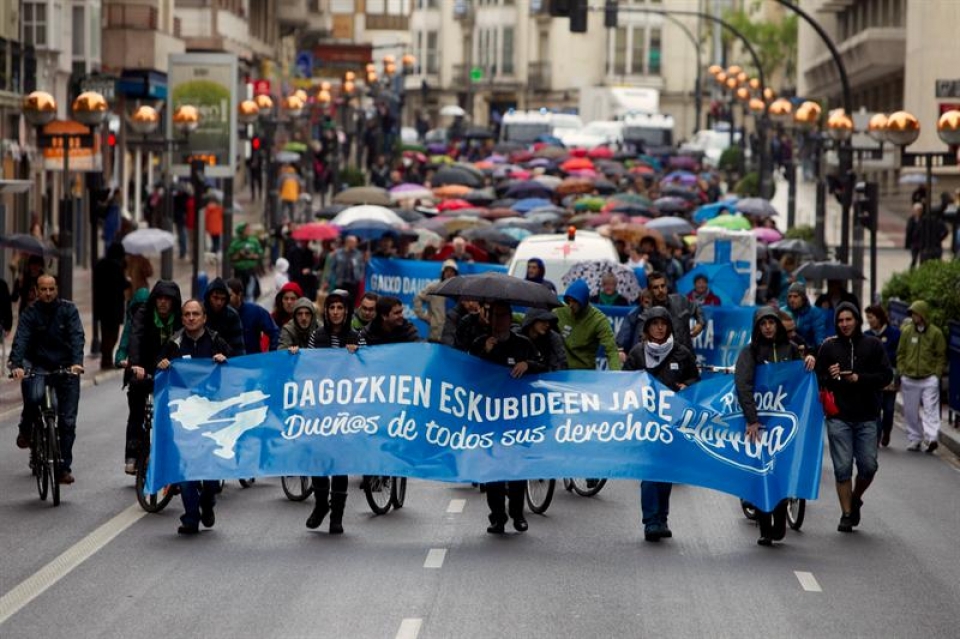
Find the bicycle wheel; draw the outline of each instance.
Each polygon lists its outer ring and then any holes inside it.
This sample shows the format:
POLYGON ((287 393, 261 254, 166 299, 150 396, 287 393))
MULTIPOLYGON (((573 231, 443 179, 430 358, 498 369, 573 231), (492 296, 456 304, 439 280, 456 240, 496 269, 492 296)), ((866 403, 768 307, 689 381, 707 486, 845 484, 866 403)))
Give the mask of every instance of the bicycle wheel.
POLYGON ((573 483, 571 479, 569 478, 563 478, 563 487, 567 492, 571 492, 573 489, 573 483))
POLYGON ((741 508, 745 517, 749 520, 756 521, 758 514, 756 507, 751 503, 741 499, 740 502, 741 508))
POLYGON ((386 514, 393 504, 393 478, 388 476, 367 476, 364 486, 364 493, 369 506, 375 515, 380 515, 386 514))
POLYGON ((585 497, 592 497, 599 493, 606 484, 607 479, 583 478, 571 478, 572 490, 579 495, 585 497))
POLYGON ((33 427, 33 435, 31 452, 32 462, 32 471, 35 477, 38 491, 41 501, 46 501, 49 492, 50 478, 47 465, 44 461, 44 451, 46 451, 46 439, 45 428, 37 426, 33 427))
POLYGON ((137 462, 137 467, 135 485, 138 503, 147 513, 157 513, 161 511, 168 505, 172 498, 174 493, 172 486, 163 486, 158 493, 150 494, 145 493, 146 476, 149 458, 149 455, 141 455, 137 462))
POLYGON ((312 493, 312 484, 310 476, 282 476, 281 481, 282 490, 288 499, 295 502, 305 501, 312 493))
POLYGON ((407 478, 403 477, 394 478, 392 488, 391 501, 394 508, 399 509, 403 507, 405 501, 407 482, 407 478))
POLYGON ((51 498, 53 507, 59 506, 60 502, 60 489, 59 478, 61 465, 60 458, 59 440, 57 435, 56 424, 57 415, 52 415, 44 418, 46 435, 46 447, 44 464, 47 468, 47 472, 49 476, 51 498))
POLYGON ((787 516, 788 525, 795 531, 799 531, 803 523, 805 515, 805 499, 791 498, 788 501, 787 516))
POLYGON ((536 514, 544 514, 551 503, 554 494, 556 483, 555 479, 544 480, 544 479, 527 480, 525 492, 526 501, 531 511, 536 514))

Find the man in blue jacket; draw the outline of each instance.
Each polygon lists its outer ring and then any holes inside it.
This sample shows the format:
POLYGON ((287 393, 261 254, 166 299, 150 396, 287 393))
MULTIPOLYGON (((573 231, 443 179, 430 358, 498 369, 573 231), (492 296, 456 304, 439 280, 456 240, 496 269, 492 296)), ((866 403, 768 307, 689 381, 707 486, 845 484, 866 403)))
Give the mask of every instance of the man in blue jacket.
POLYGON ((258 304, 244 300, 244 287, 242 281, 238 278, 230 278, 226 283, 229 293, 229 304, 239 314, 243 330, 243 337, 246 354, 262 353, 261 340, 264 335, 268 338, 268 351, 276 351, 279 338, 279 329, 268 311, 258 304))
POLYGON ((828 335, 823 310, 811 304, 806 294, 805 284, 801 282, 795 282, 789 286, 787 296, 787 306, 795 321, 797 334, 801 337, 811 351, 815 353, 828 335))

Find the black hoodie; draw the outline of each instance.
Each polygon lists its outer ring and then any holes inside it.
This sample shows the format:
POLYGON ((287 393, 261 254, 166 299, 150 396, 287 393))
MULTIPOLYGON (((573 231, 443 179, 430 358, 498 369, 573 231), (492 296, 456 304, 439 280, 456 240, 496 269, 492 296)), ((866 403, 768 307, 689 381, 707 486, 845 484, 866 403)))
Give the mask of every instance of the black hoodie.
POLYGON ((880 391, 893 381, 893 371, 882 343, 875 337, 863 335, 861 328, 862 318, 856 306, 847 302, 837 305, 834 321, 837 334, 823 342, 818 355, 817 370, 821 387, 833 391, 839 414, 834 418, 849 422, 863 422, 877 420, 880 414, 880 391), (844 310, 854 313, 855 323, 854 331, 850 337, 842 337, 836 320, 844 310), (853 382, 846 376, 836 379, 829 375, 828 368, 838 362, 842 371, 851 371, 857 374, 857 381, 853 382))
POLYGON ((642 314, 643 322, 643 338, 631 349, 622 370, 646 371, 664 385, 674 390, 678 389, 680 385, 689 386, 700 380, 700 375, 696 363, 696 358, 693 352, 674 338, 673 347, 660 363, 651 368, 646 367, 645 345, 651 320, 658 317, 667 323, 667 337, 673 335, 672 319, 668 310, 664 307, 654 306, 648 309, 642 314))
POLYGON ((751 343, 740 351, 735 368, 735 385, 739 402, 748 425, 758 422, 757 408, 754 398, 754 384, 756 365, 783 362, 801 359, 801 352, 789 339, 786 329, 783 325, 777 310, 769 306, 759 307, 755 314, 751 343), (763 338, 759 327, 761 320, 773 317, 778 327, 773 341, 763 338))
POLYGON ((204 306, 207 317, 206 326, 215 332, 229 344, 233 356, 245 355, 245 346, 242 323, 239 314, 229 303, 229 291, 222 278, 216 277, 207 287, 204 297, 204 306), (210 297, 214 291, 219 291, 227 295, 228 302, 221 311, 215 313, 212 309, 210 302, 210 297))
POLYGON ((168 339, 172 338, 173 334, 182 328, 181 313, 181 293, 179 287, 175 282, 167 280, 157 280, 147 300, 136 312, 132 321, 128 358, 131 367, 136 366, 143 367, 150 375, 154 372, 161 348, 168 339), (156 302, 159 295, 172 298, 171 313, 167 320, 162 322, 156 314, 156 302))

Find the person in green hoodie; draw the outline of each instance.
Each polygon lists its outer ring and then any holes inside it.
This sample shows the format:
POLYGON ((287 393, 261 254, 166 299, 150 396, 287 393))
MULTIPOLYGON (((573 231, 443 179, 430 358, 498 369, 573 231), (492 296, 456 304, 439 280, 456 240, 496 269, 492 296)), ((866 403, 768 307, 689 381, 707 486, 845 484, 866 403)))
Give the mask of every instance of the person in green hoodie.
POLYGON ((903 410, 909 444, 907 450, 915 452, 923 447, 927 453, 932 453, 937 449, 940 426, 940 378, 946 366, 946 341, 942 331, 936 326, 929 323, 929 306, 924 300, 916 300, 909 307, 911 322, 904 324, 901 329, 901 336, 897 351, 896 367, 901 377, 901 390, 903 397, 903 410))
POLYGON ((252 227, 244 222, 237 226, 235 235, 228 249, 228 256, 234 271, 234 276, 242 281, 245 293, 243 301, 256 302, 259 296, 259 284, 257 276, 257 271, 264 253, 263 248, 259 240, 254 236, 252 227))
POLYGON ((615 339, 610 323, 606 316, 589 302, 590 295, 588 284, 579 278, 570 284, 563 296, 564 306, 554 310, 558 320, 558 330, 564 340, 569 369, 592 370, 596 369, 596 357, 598 349, 602 346, 607 357, 609 370, 622 370, 615 339))

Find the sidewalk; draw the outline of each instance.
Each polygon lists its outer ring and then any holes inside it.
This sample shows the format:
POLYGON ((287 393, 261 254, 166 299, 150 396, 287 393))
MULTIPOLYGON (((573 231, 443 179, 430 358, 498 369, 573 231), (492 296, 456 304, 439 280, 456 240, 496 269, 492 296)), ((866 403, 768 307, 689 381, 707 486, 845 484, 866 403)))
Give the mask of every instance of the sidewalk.
MULTIPOLYGON (((114 369, 105 371, 100 370, 100 354, 90 354, 92 335, 92 278, 91 269, 75 267, 73 277, 74 300, 84 326, 86 338, 83 385, 104 383, 110 380, 120 380, 120 371, 114 369)), ((235 192, 235 200, 241 209, 234 214, 234 225, 242 223, 259 223, 262 219, 262 202, 253 202, 248 199, 248 192, 235 192)), ((19 384, 8 378, 5 369, 0 379, 0 416, 11 410, 20 410, 21 397, 19 384)), ((173 279, 179 286, 185 299, 190 296, 192 288, 193 264, 191 259, 180 260, 175 257, 173 267, 173 279)), ((207 271, 210 281, 219 275, 220 264, 209 263, 201 266, 200 272, 207 271)), ((154 269, 154 276, 151 281, 151 285, 159 279, 160 269, 160 257, 155 257, 150 259, 154 269)), ((272 290, 272 277, 261 279, 261 288, 266 294, 272 290)), ((9 355, 15 327, 6 341, 6 351, 9 355)))

